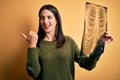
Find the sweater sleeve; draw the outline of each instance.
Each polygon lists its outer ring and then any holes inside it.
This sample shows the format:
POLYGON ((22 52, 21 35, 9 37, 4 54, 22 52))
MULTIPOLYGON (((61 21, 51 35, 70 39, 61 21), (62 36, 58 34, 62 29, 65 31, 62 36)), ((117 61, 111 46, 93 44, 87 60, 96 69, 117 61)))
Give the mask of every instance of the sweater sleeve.
POLYGON ((36 78, 38 77, 41 70, 41 68, 39 62, 38 48, 28 48, 27 51, 27 63, 26 68, 28 73, 31 77, 36 78))
POLYGON ((84 68, 88 70, 91 70, 96 66, 97 62, 99 59, 101 55, 104 51, 104 43, 102 39, 101 39, 99 40, 98 40, 97 44, 92 54, 91 52, 91 55, 87 56, 83 53, 83 51, 78 52, 78 50, 76 46, 75 49, 75 54, 76 52, 75 60, 80 66, 80 67, 84 68))

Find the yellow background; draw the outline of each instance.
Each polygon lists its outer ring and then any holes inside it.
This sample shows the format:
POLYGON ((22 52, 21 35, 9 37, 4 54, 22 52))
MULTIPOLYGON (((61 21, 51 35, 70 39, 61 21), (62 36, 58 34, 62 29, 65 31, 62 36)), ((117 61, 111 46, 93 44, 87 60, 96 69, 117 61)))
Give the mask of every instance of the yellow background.
POLYGON ((89 2, 105 6, 108 8, 108 28, 110 32, 113 36, 114 37, 114 41, 105 47, 105 49, 104 54, 103 54, 98 62, 97 66, 92 71, 88 71, 79 67, 78 64, 74 64, 76 65, 75 70, 75 76, 76 80, 120 80, 120 61, 120 55, 119 51, 120 47, 120 31, 119 33, 120 27, 120 1, 118 0, 0 0, 0 80, 33 80, 28 75, 25 68, 26 66, 26 52, 27 44, 25 40, 21 37, 20 33, 22 32, 26 34, 31 30, 37 31, 38 27, 38 14, 40 7, 44 4, 51 4, 55 5, 58 9, 61 15, 63 27, 63 30, 65 34, 70 36, 75 40, 77 44, 81 47, 81 43, 83 32, 84 24, 85 4, 87 2, 89 2))

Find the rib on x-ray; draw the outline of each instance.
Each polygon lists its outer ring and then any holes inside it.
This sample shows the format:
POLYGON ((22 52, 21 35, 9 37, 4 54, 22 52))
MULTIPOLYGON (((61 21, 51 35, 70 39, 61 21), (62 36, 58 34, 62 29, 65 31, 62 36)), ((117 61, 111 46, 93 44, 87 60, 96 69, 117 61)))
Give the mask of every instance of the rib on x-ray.
POLYGON ((91 54, 94 50, 96 46, 97 42, 107 29, 107 8, 103 6, 95 4, 89 3, 87 1, 85 11, 85 17, 84 30, 82 44, 82 48, 80 49, 84 52, 83 53, 87 54, 91 54))

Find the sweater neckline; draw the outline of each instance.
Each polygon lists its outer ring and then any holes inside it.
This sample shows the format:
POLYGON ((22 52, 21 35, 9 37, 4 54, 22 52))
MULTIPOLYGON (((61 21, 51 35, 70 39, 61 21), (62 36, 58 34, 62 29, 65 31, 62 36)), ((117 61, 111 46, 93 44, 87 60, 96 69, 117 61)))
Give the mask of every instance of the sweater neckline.
POLYGON ((41 43, 48 44, 55 44, 56 41, 52 41, 42 40, 41 43))

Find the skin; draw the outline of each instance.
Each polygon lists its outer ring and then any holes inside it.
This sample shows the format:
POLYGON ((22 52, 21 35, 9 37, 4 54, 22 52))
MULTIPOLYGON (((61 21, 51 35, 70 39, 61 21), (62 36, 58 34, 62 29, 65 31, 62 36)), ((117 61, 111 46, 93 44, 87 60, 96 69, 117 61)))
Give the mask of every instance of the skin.
POLYGON ((40 15, 40 22, 44 31, 45 31, 46 35, 44 39, 45 40, 49 41, 53 41, 55 38, 54 33, 55 35, 55 29, 57 22, 55 18, 53 13, 48 10, 43 10, 40 15))
MULTIPOLYGON (((55 28, 56 28, 57 21, 54 16, 54 14, 50 11, 46 9, 42 11, 40 15, 40 23, 42 26, 43 30, 44 30, 46 35, 44 39, 44 40, 48 41, 52 41, 55 40, 55 35, 54 37, 55 32, 55 28)), ((23 33, 20 34, 24 37, 23 38, 28 42, 30 48, 32 48, 36 47, 37 41, 38 41, 38 37, 37 32, 35 32, 31 30, 28 35, 26 35, 23 33)), ((106 31, 104 35, 105 35, 104 39, 102 40, 106 43, 104 44, 107 44, 113 41, 113 38, 111 34, 107 31, 106 31)))
POLYGON ((106 43, 104 44, 107 44, 113 41, 113 37, 107 30, 105 33, 105 38, 102 40, 106 43))
MULTIPOLYGON (((51 41, 55 40, 55 35, 54 37, 56 25, 57 24, 57 20, 55 18, 53 13, 46 9, 42 11, 40 15, 40 23, 42 26, 43 30, 44 30, 46 35, 44 39, 45 40, 47 41, 51 41)), ((28 43, 30 48, 36 47, 37 42, 38 38, 38 37, 37 33, 31 30, 32 31, 30 31, 28 36, 23 33, 21 33, 21 34, 28 43)))

